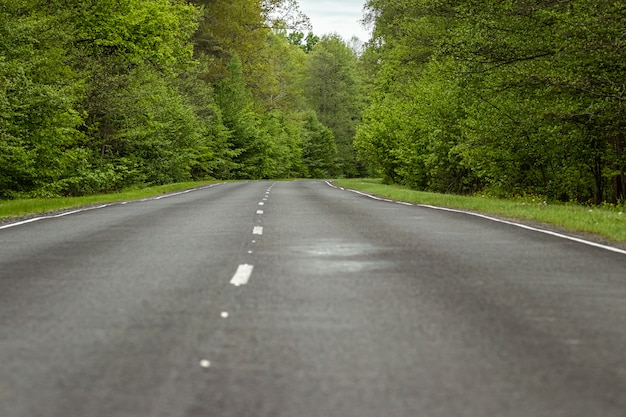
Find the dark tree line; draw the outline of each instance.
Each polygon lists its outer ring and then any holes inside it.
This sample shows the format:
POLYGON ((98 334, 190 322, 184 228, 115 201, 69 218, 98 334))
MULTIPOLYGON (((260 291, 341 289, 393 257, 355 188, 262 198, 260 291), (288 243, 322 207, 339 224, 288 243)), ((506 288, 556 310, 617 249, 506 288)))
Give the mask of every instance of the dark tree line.
POLYGON ((201 179, 254 179, 355 175, 357 163, 351 143, 359 110, 350 92, 358 90, 357 57, 344 42, 333 36, 304 35, 309 23, 293 0, 136 0, 4 0, 0 6, 0 197, 75 195, 113 191, 131 186, 201 179), (336 67, 325 75, 338 96, 324 103, 342 107, 343 113, 335 116, 319 106, 325 87, 316 85, 318 73, 325 71, 323 57, 329 56, 336 67))
POLYGON ((626 196, 626 115, 624 104, 626 97, 626 3, 606 0, 566 0, 560 1, 526 0, 503 1, 403 0, 368 0, 366 20, 374 28, 374 37, 364 57, 368 72, 374 76, 367 108, 356 141, 361 157, 376 166, 387 180, 427 190, 450 192, 486 191, 499 195, 534 193, 556 200, 600 203, 604 201, 623 202, 626 196))

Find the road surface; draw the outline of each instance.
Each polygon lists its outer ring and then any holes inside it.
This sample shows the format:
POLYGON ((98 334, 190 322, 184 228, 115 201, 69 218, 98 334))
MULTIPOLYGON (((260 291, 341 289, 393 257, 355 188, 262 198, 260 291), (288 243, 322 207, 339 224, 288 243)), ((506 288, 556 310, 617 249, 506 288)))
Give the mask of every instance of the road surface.
POLYGON ((113 205, 0 229, 0 417, 164 416, 349 417, 626 416, 626 254, 468 215, 377 200, 318 181, 228 183, 163 198, 113 205))

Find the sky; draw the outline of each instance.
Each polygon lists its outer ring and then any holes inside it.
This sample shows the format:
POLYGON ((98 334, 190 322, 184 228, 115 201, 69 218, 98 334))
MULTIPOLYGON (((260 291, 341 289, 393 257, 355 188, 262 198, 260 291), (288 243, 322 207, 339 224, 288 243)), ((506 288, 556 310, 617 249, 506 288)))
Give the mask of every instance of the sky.
POLYGON ((362 41, 369 41, 370 35, 366 29, 361 25, 360 21, 363 17, 363 7, 366 0, 299 0, 300 10, 310 18, 313 29, 313 33, 319 36, 332 33, 337 33, 348 42, 355 35, 362 41))

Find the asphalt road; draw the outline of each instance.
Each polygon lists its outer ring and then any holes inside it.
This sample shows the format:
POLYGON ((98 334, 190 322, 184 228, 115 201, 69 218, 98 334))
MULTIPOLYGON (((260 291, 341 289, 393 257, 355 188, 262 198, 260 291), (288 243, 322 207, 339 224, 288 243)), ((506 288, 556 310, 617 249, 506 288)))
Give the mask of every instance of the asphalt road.
POLYGON ((0 417, 164 416, 351 417, 626 416, 626 255, 473 216, 376 200, 317 181, 229 183, 166 198, 110 206, 0 229, 0 417))

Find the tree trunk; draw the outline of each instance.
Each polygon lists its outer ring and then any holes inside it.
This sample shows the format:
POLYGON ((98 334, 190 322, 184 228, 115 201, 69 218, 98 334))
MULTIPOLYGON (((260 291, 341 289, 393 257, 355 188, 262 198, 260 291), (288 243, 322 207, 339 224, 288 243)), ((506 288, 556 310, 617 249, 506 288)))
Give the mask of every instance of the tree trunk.
POLYGON ((615 155, 617 162, 617 169, 620 173, 614 177, 614 202, 616 203, 625 201, 626 193, 626 177, 623 164, 625 148, 625 139, 624 134, 620 132, 617 136, 615 143, 615 155))
POLYGON ((614 195, 613 202, 616 203, 624 202, 626 199, 626 175, 624 171, 621 171, 620 174, 613 177, 614 195))
POLYGON ((599 205, 603 202, 604 186, 604 180, 602 170, 603 165, 601 156, 595 156, 594 158, 593 173, 594 177, 593 198, 595 205, 599 205))

